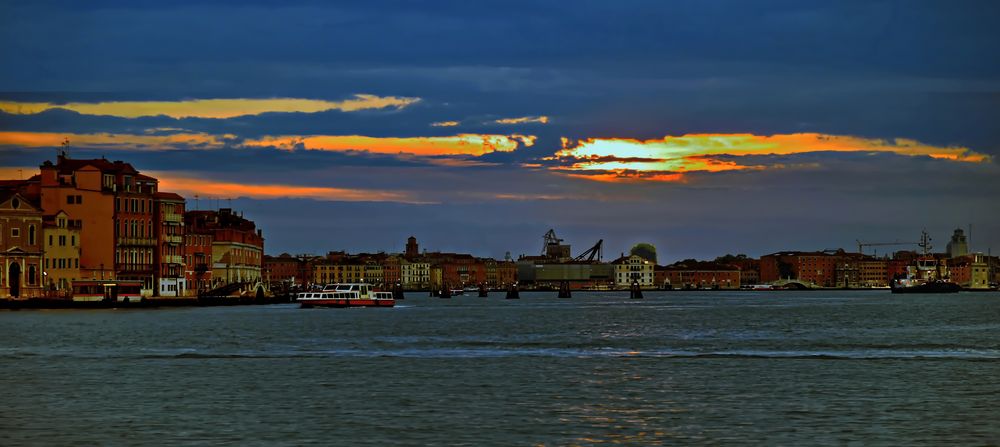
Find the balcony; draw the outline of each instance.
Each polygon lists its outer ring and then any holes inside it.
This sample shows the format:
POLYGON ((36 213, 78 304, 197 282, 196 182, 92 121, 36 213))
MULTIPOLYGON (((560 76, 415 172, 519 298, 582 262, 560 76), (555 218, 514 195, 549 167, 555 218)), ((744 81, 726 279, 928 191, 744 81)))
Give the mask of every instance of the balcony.
POLYGON ((151 238, 120 237, 118 239, 118 246, 146 246, 151 247, 156 246, 156 241, 151 238))
POLYGON ((162 255, 162 262, 166 264, 179 264, 177 265, 183 264, 183 257, 179 255, 162 255))
POLYGON ((165 222, 169 222, 182 223, 183 221, 183 217, 181 214, 175 213, 165 213, 163 216, 163 221, 165 222))
POLYGON ((165 235, 164 234, 163 239, 166 243, 179 245, 183 243, 183 236, 177 235, 165 235))

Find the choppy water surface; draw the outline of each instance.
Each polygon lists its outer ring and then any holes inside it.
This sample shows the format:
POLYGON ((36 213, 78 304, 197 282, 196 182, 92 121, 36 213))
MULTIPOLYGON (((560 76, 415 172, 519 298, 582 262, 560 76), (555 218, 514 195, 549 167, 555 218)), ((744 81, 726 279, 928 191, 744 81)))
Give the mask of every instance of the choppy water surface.
POLYGON ((394 309, 300 309, 293 305, 145 310, 46 311, 0 312, 0 444, 144 444, 325 445, 450 444, 457 445, 728 444, 995 444, 1000 442, 1000 293, 900 297, 885 292, 649 293, 644 300, 627 300, 627 294, 577 293, 567 301, 548 294, 523 293, 521 299, 457 297, 447 301, 412 293, 394 309))

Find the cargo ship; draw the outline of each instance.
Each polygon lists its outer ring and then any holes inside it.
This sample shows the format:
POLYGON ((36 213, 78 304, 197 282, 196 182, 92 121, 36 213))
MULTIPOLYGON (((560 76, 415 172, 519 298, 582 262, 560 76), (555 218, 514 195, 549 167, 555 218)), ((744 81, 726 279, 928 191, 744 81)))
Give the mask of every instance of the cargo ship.
POLYGON ((302 308, 323 307, 394 307, 395 301, 392 292, 380 291, 375 291, 371 284, 361 283, 328 284, 320 291, 300 293, 296 300, 302 308))
POLYGON ((940 261, 928 253, 931 248, 929 235, 924 230, 922 234, 921 241, 918 245, 923 249, 923 255, 915 260, 914 264, 907 267, 906 274, 894 278, 890 283, 891 293, 955 293, 961 290, 961 286, 949 280, 949 276, 946 268, 942 268, 940 261))

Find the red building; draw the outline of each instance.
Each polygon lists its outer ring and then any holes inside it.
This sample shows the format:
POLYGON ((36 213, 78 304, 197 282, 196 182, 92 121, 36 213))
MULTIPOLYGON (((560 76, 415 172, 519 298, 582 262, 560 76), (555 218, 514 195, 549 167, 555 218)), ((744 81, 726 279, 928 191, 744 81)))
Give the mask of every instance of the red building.
POLYGON ((212 267, 212 256, 213 232, 205 229, 187 228, 184 238, 185 274, 185 279, 188 289, 200 293, 211 289, 214 282, 212 267))
POLYGON ((212 279, 216 285, 252 283, 263 280, 262 273, 264 237, 253 222, 227 208, 223 208, 216 211, 189 211, 184 214, 186 230, 198 234, 212 234, 212 246, 209 267, 212 271, 212 279))
POLYGON ((157 192, 154 197, 154 218, 156 225, 155 233, 158 237, 157 246, 155 251, 156 267, 155 278, 158 286, 154 291, 154 295, 161 296, 187 296, 187 284, 185 272, 185 260, 183 216, 185 211, 185 199, 176 193, 157 192))
POLYGON ((660 287, 679 289, 740 289, 741 271, 737 266, 707 262, 681 262, 654 270, 654 276, 657 282, 655 286, 660 287))
POLYGON ((286 283, 301 286, 305 286, 313 282, 313 266, 318 258, 314 256, 308 256, 304 255, 296 256, 292 256, 287 253, 283 253, 277 257, 271 256, 265 256, 263 262, 266 281, 272 283, 286 283))
POLYGON ((776 253, 762 256, 760 260, 760 282, 765 283, 770 283, 781 280, 791 280, 801 282, 807 285, 814 284, 821 287, 837 287, 837 280, 838 264, 844 260, 844 254, 842 250, 835 253, 821 252, 801 252, 797 251, 776 253))
POLYGON ((460 287, 476 285, 486 282, 486 266, 482 261, 468 254, 446 253, 435 252, 423 254, 422 258, 431 264, 432 269, 440 269, 441 273, 441 280, 446 287, 460 287))

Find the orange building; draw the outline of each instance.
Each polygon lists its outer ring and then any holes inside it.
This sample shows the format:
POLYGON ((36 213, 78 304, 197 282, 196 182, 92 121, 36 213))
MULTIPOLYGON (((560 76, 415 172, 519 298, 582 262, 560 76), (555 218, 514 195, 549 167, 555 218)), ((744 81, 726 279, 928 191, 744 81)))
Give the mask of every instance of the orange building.
POLYGON ((103 159, 93 160, 76 160, 60 155, 54 165, 48 160, 40 166, 40 176, 32 178, 31 189, 39 194, 42 209, 49 215, 64 211, 72 225, 80 229, 80 275, 82 279, 115 279, 117 263, 116 247, 118 232, 116 228, 115 211, 117 184, 117 174, 123 170, 135 171, 121 162, 113 163, 103 159))

